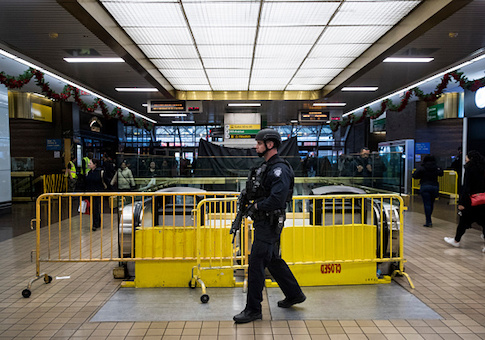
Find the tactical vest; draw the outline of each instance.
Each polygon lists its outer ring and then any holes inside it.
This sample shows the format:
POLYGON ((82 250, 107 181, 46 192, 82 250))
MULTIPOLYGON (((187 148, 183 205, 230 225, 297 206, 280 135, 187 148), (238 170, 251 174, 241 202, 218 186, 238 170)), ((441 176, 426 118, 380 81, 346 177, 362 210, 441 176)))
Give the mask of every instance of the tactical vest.
POLYGON ((72 178, 75 179, 77 178, 76 168, 75 164, 71 161, 69 163, 70 167, 70 171, 69 169, 72 178))
POLYGON ((89 165, 89 162, 91 160, 87 157, 85 157, 83 158, 84 164, 85 165, 81 167, 81 174, 83 175, 87 175, 89 173, 90 169, 88 165, 89 165))
MULTIPOLYGON (((249 200, 257 200, 261 198, 268 197, 270 194, 271 188, 264 188, 263 184, 267 174, 268 173, 268 163, 264 162, 261 166, 251 168, 248 178, 246 182, 246 193, 249 200)), ((294 184, 294 173, 291 180, 289 191, 285 202, 291 202, 293 194, 294 184)), ((273 166, 277 164, 282 163, 286 164, 291 171, 292 168, 288 161, 281 159, 274 163, 269 164, 269 165, 273 166)))

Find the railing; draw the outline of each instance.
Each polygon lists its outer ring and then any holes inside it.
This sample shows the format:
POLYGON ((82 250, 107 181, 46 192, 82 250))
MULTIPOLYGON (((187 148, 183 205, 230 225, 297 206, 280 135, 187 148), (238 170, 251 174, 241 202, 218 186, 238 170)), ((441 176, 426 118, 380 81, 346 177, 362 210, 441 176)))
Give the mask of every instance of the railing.
MULTIPOLYGON (((36 276, 22 293, 25 298, 30 296, 32 283, 42 277, 47 284, 53 279, 46 273, 41 273, 40 267, 42 262, 110 262, 117 263, 136 262, 135 286, 188 286, 195 288, 197 281, 203 288, 202 302, 209 301, 204 286, 229 286, 244 285, 244 281, 236 282, 234 275, 236 269, 246 270, 253 236, 250 220, 245 220, 233 243, 229 231, 236 212, 236 192, 196 192, 115 193, 65 193, 40 195, 36 203, 36 217, 32 222, 36 230, 36 276), (163 280, 157 277, 164 274, 163 280)), ((389 264, 391 277, 397 274, 405 275, 412 287, 412 282, 403 267, 403 212, 405 208, 401 197, 396 195, 371 195, 295 196, 289 210, 281 240, 281 251, 302 285, 380 283, 379 271, 384 272, 384 265, 389 264), (331 278, 326 271, 335 271, 339 268, 339 277, 331 278)))
MULTIPOLYGON (((458 189, 458 176, 456 171, 450 170, 444 170, 444 175, 438 177, 439 189, 439 193, 443 195, 447 195, 454 199, 455 206, 457 204, 458 194, 459 196, 458 189)), ((412 178, 412 195, 414 195, 416 190, 420 190, 420 180, 412 178)))
POLYGON ((48 175, 43 175, 43 188, 44 194, 47 193, 66 193, 68 190, 68 178, 63 175, 65 174, 52 174, 48 175))
MULTIPOLYGON (((403 220, 404 202, 400 196, 389 194, 380 195, 355 195, 295 196, 287 216, 281 239, 281 254, 291 268, 301 285, 308 286, 335 284, 350 284, 381 283, 380 273, 386 268, 391 278, 397 275, 404 275, 413 289, 414 287, 408 274, 404 273, 403 220)), ((252 233, 247 223, 243 224, 241 234, 237 236, 232 256, 228 250, 223 251, 224 247, 230 240, 229 230, 234 217, 232 208, 221 214, 212 212, 221 204, 234 203, 235 199, 211 199, 201 201, 197 207, 197 265, 193 267, 192 284, 199 283, 202 288, 201 301, 208 301, 204 271, 220 269, 247 269, 247 259, 250 254, 252 233), (207 230, 222 230, 226 232, 216 233, 207 230), (213 245, 207 248, 206 244, 213 245)))
POLYGON ((45 262, 122 262, 172 260, 178 260, 180 249, 185 249, 180 258, 196 258, 194 247, 190 249, 184 244, 176 244, 176 236, 182 231, 195 230, 195 222, 191 215, 198 203, 205 198, 218 197, 234 197, 239 193, 219 192, 190 192, 191 188, 187 188, 187 192, 173 192, 141 193, 126 192, 122 193, 74 193, 44 194, 39 196, 36 202, 36 218, 31 222, 36 231, 36 277, 30 281, 23 295, 29 297, 32 283, 42 277, 48 284, 49 276, 40 272, 40 263, 45 262), (149 230, 154 235, 162 227, 172 238, 172 253, 165 252, 161 255, 154 251, 150 252, 146 249, 156 249, 155 238, 149 240, 142 237, 136 238, 137 232, 141 235, 149 230), (99 225, 97 229, 92 229, 99 225))

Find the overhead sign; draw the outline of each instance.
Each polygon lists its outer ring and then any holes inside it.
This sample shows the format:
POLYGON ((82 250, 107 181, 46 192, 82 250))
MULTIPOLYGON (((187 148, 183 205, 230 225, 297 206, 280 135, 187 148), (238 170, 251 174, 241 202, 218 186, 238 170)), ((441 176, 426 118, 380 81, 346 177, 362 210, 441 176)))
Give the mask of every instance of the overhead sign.
POLYGON ((231 139, 244 139, 255 138, 257 133, 261 130, 261 124, 236 124, 234 125, 225 125, 225 137, 231 139))
POLYGON ((32 117, 34 120, 38 120, 48 122, 52 122, 52 107, 45 105, 36 103, 32 103, 31 108, 32 117))
POLYGON ((444 119, 444 103, 439 103, 441 104, 434 105, 427 108, 427 122, 440 120, 444 119))
POLYGON ((185 112, 186 110, 186 102, 184 101, 176 101, 156 100, 149 100, 148 103, 148 107, 147 112, 150 113, 166 113, 181 112, 185 112))
POLYGON ((323 123, 329 120, 329 112, 326 112, 314 110, 300 110, 299 113, 299 123, 310 122, 314 123, 318 122, 322 122, 323 123))
POLYGON ((149 100, 148 102, 147 113, 157 113, 161 114, 166 113, 202 113, 202 101, 186 101, 180 100, 176 101, 158 100, 149 100))

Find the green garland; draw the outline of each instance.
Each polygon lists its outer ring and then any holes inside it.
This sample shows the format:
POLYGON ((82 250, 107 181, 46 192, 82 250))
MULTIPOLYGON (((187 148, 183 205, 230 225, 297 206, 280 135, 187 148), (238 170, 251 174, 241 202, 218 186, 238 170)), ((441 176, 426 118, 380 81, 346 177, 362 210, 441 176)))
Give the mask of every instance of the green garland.
POLYGON ((335 132, 341 127, 345 127, 362 121, 367 117, 374 119, 378 118, 387 110, 401 112, 407 105, 410 98, 413 94, 420 100, 428 102, 434 102, 441 96, 451 80, 453 79, 459 83, 460 87, 470 91, 475 92, 480 88, 485 86, 485 77, 476 80, 470 81, 464 76, 462 72, 455 71, 445 74, 442 78, 440 83, 433 92, 426 94, 420 89, 417 87, 411 89, 405 93, 399 104, 395 104, 389 99, 382 100, 379 110, 375 111, 366 106, 360 114, 354 113, 344 117, 339 121, 330 121, 330 127, 333 132, 335 132))
POLYGON ((88 104, 81 99, 78 88, 68 85, 66 85, 61 93, 57 93, 51 88, 49 83, 45 81, 45 77, 42 72, 32 68, 30 68, 22 74, 16 77, 7 75, 2 71, 0 74, 0 83, 6 86, 9 90, 22 88, 25 85, 33 78, 35 78, 36 85, 40 87, 42 94, 48 98, 55 101, 67 101, 72 95, 76 103, 83 111, 90 112, 94 112, 98 107, 101 108, 103 116, 107 119, 111 119, 115 118, 120 120, 125 125, 129 125, 133 124, 139 128, 144 128, 150 132, 153 128, 153 124, 140 119, 136 119, 135 115, 129 112, 128 119, 125 120, 121 107, 115 107, 110 113, 105 102, 101 98, 96 98, 92 104, 88 104))

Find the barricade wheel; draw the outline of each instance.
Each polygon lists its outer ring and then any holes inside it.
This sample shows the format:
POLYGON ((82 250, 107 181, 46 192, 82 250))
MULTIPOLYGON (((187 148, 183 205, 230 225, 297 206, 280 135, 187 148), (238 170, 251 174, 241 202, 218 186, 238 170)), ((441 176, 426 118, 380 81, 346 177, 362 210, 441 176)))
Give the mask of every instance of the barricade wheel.
POLYGON ((209 300, 209 295, 205 294, 203 294, 200 299, 201 299, 202 304, 203 303, 207 303, 209 300))
POLYGON ((22 296, 25 298, 29 298, 31 295, 31 291, 28 289, 24 289, 22 292, 22 296))
POLYGON ((193 279, 189 280, 188 284, 189 288, 194 289, 195 289, 197 285, 197 281, 195 280, 191 280, 193 279))
POLYGON ((51 276, 47 276, 45 277, 44 278, 44 282, 47 284, 51 283, 53 279, 51 276))

